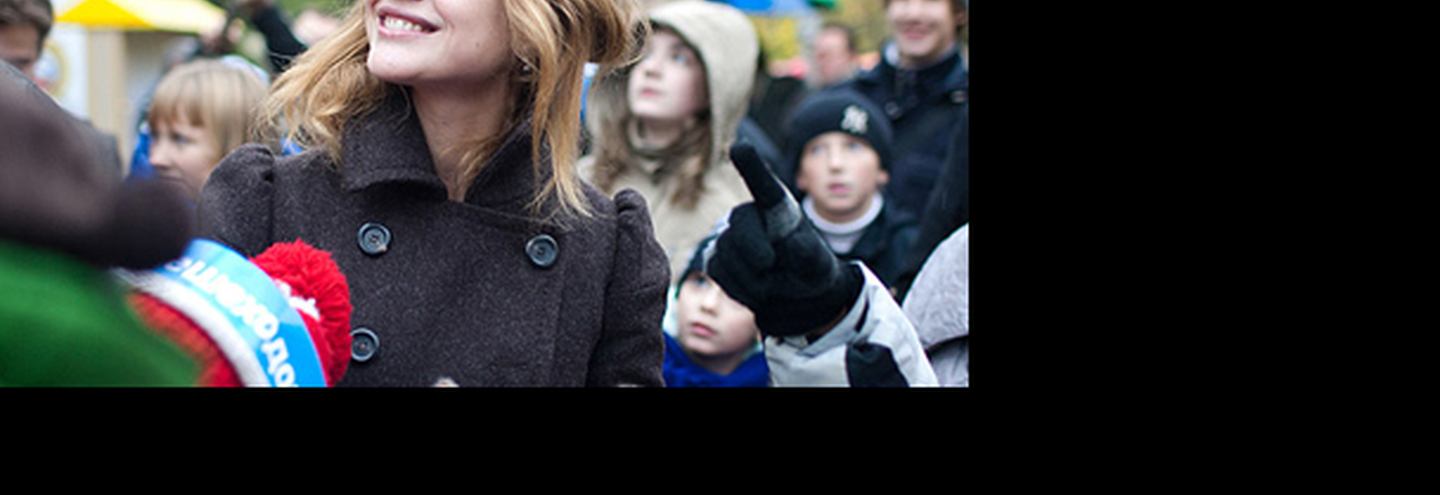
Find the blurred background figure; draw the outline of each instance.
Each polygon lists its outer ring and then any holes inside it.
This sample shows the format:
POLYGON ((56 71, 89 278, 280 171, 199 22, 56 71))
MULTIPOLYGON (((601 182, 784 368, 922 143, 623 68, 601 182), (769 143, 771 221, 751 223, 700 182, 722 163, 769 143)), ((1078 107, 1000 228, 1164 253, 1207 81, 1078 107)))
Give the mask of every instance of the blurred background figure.
POLYGON ((157 178, 180 183, 191 200, 196 199, 203 185, 223 157, 244 143, 266 141, 259 124, 258 112, 266 95, 267 87, 254 72, 244 67, 213 60, 198 60, 181 65, 166 75, 157 88, 148 113, 148 124, 153 133, 150 144, 149 161, 157 178))
MULTIPOLYGON (((34 83, 39 84, 35 71, 36 65, 41 57, 44 45, 53 25, 53 10, 49 0, 0 0, 0 59, 13 66, 34 83)), ((87 121, 81 121, 81 131, 86 145, 94 149, 97 159, 87 163, 96 167, 98 173, 107 180, 118 181, 124 171, 116 136, 101 132, 87 121)))
POLYGON ((286 20, 285 15, 273 0, 234 0, 232 11, 236 17, 249 20, 252 26, 263 36, 266 55, 275 74, 284 72, 294 58, 338 29, 341 21, 338 17, 324 13, 313 6, 308 6, 301 9, 293 24, 286 20))
POLYGON ((50 32, 53 22, 52 8, 48 0, 0 0, 0 59, 14 66, 31 79, 35 79, 35 69, 46 38, 50 32))
POLYGON ((770 164, 780 163, 779 150, 788 146, 783 127, 793 111, 809 93, 804 81, 797 77, 786 75, 774 75, 767 70, 768 58, 762 50, 758 57, 755 79, 746 116, 741 125, 741 135, 756 144, 757 150, 770 164))
POLYGON ((341 21, 338 17, 323 12, 315 8, 305 8, 295 19, 292 29, 296 38, 307 46, 312 46, 327 37, 338 29, 341 21))
POLYGON ((894 129, 896 154, 887 191, 898 209, 916 217, 921 215, 931 192, 940 177, 961 114, 960 108, 968 103, 968 73, 959 41, 961 29, 969 22, 965 0, 886 0, 886 16, 893 38, 882 51, 882 58, 877 67, 840 86, 860 93, 885 112, 894 129))
POLYGON ((854 77, 859 70, 856 49, 856 35, 852 28, 839 24, 827 23, 811 42, 811 49, 815 63, 813 67, 811 82, 817 88, 828 88, 847 81, 854 77))
POLYGON ((145 329, 125 307, 119 287, 104 269, 113 266, 147 268, 178 256, 189 238, 189 217, 181 213, 179 192, 166 183, 124 187, 100 173, 98 150, 87 144, 87 129, 9 63, 0 64, 0 176, 0 294, 0 371, 0 386, 176 386, 192 383, 197 369, 177 347, 145 329))
MULTIPOLYGON (((292 26, 274 0, 235 0, 230 3, 224 21, 212 26, 195 37, 178 38, 166 49, 162 77, 180 64, 196 59, 216 57, 234 67, 251 71, 268 88, 273 75, 283 73, 292 61, 312 45, 333 33, 339 26, 339 19, 312 6, 303 8, 292 26), (234 52, 238 50, 245 28, 243 20, 247 20, 263 38, 264 56, 270 67, 269 72, 234 52)), ((147 180, 155 174, 150 154, 154 138, 148 115, 151 105, 147 103, 139 112, 138 135, 130 166, 129 180, 147 180)), ((298 152, 299 148, 287 143, 282 150, 287 154, 298 152)), ((152 89, 145 102, 154 97, 152 89)))
POLYGON ((46 88, 66 108, 89 119, 117 138, 125 160, 118 160, 121 172, 142 179, 149 177, 147 111, 157 82, 176 66, 195 59, 221 59, 253 65, 264 81, 285 70, 292 59, 333 29, 333 9, 346 2, 339 0, 100 0, 53 0, 56 26, 42 56, 44 73, 51 85, 46 88), (298 22, 293 31, 289 19, 293 14, 298 22))
POLYGON ((759 45, 749 19, 733 8, 717 3, 694 0, 679 0, 663 4, 648 13, 655 30, 640 61, 626 70, 595 83, 585 119, 594 141, 591 153, 579 162, 581 176, 608 195, 629 187, 645 198, 653 221, 655 235, 668 257, 672 277, 682 274, 687 256, 731 208, 750 199, 742 179, 728 161, 727 150, 736 138, 738 123, 744 115, 754 77, 759 45))

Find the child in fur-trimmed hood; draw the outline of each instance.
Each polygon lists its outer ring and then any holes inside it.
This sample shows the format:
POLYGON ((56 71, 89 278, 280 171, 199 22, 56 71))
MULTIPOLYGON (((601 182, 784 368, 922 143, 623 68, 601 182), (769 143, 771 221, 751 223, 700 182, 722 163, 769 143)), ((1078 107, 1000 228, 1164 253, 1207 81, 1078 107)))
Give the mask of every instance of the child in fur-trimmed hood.
POLYGON ((748 18, 729 5, 703 1, 681 0, 660 5, 648 13, 654 32, 640 62, 608 78, 596 82, 588 103, 586 122, 594 143, 591 155, 580 159, 581 176, 609 195, 627 187, 640 193, 648 203, 656 237, 669 258, 671 273, 677 276, 683 271, 688 256, 713 225, 733 207, 752 199, 726 155, 747 108, 759 51, 758 38, 748 18))

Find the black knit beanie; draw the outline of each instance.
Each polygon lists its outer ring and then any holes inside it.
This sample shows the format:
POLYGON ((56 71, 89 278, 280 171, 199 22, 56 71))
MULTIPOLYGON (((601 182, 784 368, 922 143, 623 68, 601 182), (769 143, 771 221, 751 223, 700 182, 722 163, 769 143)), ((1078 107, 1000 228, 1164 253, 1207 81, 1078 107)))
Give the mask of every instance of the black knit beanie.
POLYGON ((703 250, 709 245, 718 237, 718 233, 707 237, 699 242, 683 272, 678 279, 678 283, 683 284, 686 279, 694 272, 699 272, 704 273, 705 269, 703 265, 703 250))
POLYGON ((861 95, 851 90, 833 90, 817 94, 805 100, 795 111, 789 123, 787 138, 788 144, 787 159, 794 176, 798 174, 802 153, 809 141, 815 137, 828 132, 837 131, 864 138, 879 156, 881 168, 888 171, 893 135, 887 116, 861 95))

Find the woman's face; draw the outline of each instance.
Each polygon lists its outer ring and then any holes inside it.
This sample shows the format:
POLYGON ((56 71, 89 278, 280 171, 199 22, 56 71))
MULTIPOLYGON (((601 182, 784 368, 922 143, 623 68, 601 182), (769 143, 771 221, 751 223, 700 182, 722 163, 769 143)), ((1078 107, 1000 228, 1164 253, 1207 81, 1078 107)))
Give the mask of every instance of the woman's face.
POLYGON ((705 357, 727 357, 746 352, 757 343, 759 332, 753 313, 748 308, 728 296, 719 285, 700 272, 694 272, 683 281, 677 301, 678 342, 688 353, 705 357))
POLYGON ((681 122, 694 117, 709 105, 707 90, 705 69, 699 56, 674 32, 664 29, 656 29, 646 46, 643 58, 632 70, 628 82, 628 97, 631 113, 637 117, 652 121, 681 122))
POLYGON ((221 151, 214 137, 205 128, 191 124, 183 115, 179 115, 176 121, 170 122, 158 121, 153 132, 149 153, 149 159, 157 178, 179 182, 192 199, 197 198, 202 187, 221 158, 221 151))
POLYGON ((446 85, 453 87, 463 87, 507 76, 513 59, 507 21, 503 0, 366 0, 366 27, 370 46, 368 69, 375 76, 390 83, 414 86, 446 85))

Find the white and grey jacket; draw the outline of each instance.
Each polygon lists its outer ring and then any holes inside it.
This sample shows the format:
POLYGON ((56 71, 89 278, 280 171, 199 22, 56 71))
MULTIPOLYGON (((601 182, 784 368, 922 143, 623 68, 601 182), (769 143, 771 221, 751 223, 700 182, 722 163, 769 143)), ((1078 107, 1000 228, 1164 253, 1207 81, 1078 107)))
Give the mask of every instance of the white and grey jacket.
POLYGON ((969 323, 969 225, 966 224, 953 233, 934 250, 918 274, 903 304, 902 308, 915 327, 939 381, 942 386, 969 387, 968 361, 969 323))
POLYGON ((937 386, 938 381, 912 324, 875 274, 861 263, 851 261, 862 269, 866 281, 860 295, 845 317, 830 332, 811 343, 806 336, 786 337, 766 337, 765 350, 772 385, 779 387, 878 387, 937 386))

